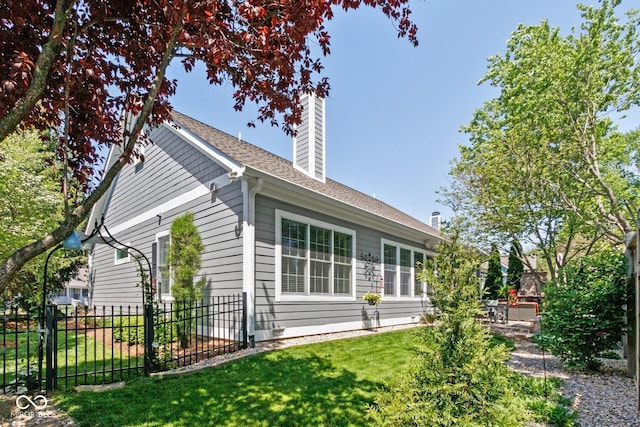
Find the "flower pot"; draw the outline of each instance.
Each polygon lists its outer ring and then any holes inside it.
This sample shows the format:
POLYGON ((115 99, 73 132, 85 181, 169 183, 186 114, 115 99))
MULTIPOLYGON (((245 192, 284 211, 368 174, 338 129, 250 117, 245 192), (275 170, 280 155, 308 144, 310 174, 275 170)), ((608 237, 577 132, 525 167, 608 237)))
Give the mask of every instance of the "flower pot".
POLYGON ((368 300, 368 304, 371 305, 375 305, 375 302, 372 300, 368 300))

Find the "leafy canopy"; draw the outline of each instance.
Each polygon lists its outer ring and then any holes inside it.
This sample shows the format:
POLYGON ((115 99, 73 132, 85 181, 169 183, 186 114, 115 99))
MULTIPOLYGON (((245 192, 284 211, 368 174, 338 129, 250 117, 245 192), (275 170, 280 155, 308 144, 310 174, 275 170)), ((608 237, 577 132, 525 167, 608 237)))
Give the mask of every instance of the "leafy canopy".
POLYGON ((177 89, 177 81, 169 81, 165 76, 168 65, 177 57, 188 72, 198 60, 204 64, 210 84, 228 84, 234 87, 235 108, 240 111, 247 101, 259 105, 259 120, 282 126, 289 133, 300 118, 299 96, 308 91, 326 97, 329 88, 320 57, 330 53, 330 36, 325 27, 326 21, 332 19, 334 7, 352 11, 363 5, 377 8, 398 26, 398 34, 417 45, 416 26, 411 21, 408 0, 232 1, 213 0, 189 1, 58 0, 47 2, 32 0, 1 2, 0 7, 0 145, 12 133, 32 128, 57 134, 57 156, 63 167, 61 178, 66 215, 55 227, 43 229, 39 239, 14 251, 0 267, 0 292, 28 261, 59 243, 83 221, 125 164, 140 153, 136 144, 146 142, 142 129, 166 121, 170 116, 170 97, 177 89), (92 177, 101 161, 100 150, 120 145, 121 152, 108 167, 98 185, 93 185, 92 177), (74 185, 86 196, 81 201, 69 200, 74 185))
POLYGON ((637 132, 622 134, 617 131, 614 119, 640 103, 640 16, 638 11, 629 11, 625 20, 616 16, 617 1, 603 0, 598 7, 579 6, 583 21, 581 26, 565 36, 546 21, 534 26, 518 26, 507 42, 506 53, 489 58, 488 72, 481 81, 499 89, 499 95, 477 110, 469 124, 461 129, 469 135, 469 145, 460 147, 460 155, 451 168, 452 186, 444 192, 445 202, 469 221, 471 234, 485 240, 493 237, 505 243, 517 238, 525 247, 536 247, 546 261, 551 277, 555 277, 559 267, 577 255, 600 249, 608 244, 622 244, 627 231, 631 230, 639 198, 637 158, 639 146, 637 132))
MULTIPOLYGON (((30 243, 39 237, 44 229, 50 229, 62 220, 62 195, 59 189, 60 166, 56 161, 54 153, 54 142, 32 130, 19 135, 14 134, 8 137, 0 147, 1 166, 0 171, 0 245, 0 261, 6 260, 16 248, 30 243)), ((16 275, 0 295, 2 301, 8 301, 20 294, 20 304, 41 302, 44 257, 40 257, 16 275)), ((77 266, 86 260, 76 254, 68 254, 59 250, 49 263, 48 292, 58 290, 77 270, 77 266)))
POLYGON ((63 142, 70 153, 69 167, 77 177, 84 180, 92 173, 92 166, 97 160, 97 147, 119 143, 123 109, 138 114, 152 85, 158 84, 151 113, 145 120, 156 124, 169 118, 169 97, 176 91, 177 83, 157 74, 164 65, 165 55, 180 58, 185 69, 191 71, 196 61, 204 62, 210 84, 231 83, 235 88, 235 108, 241 110, 247 100, 261 105, 259 119, 277 122, 276 113, 285 113, 284 126, 288 131, 299 118, 298 97, 302 91, 315 91, 325 96, 329 88, 328 80, 317 77, 323 66, 309 47, 317 43, 323 56, 330 52, 330 37, 324 25, 333 15, 333 8, 356 9, 362 4, 380 8, 382 12, 398 24, 398 34, 416 42, 416 26, 409 21, 410 12, 405 1, 342 0, 326 1, 205 1, 67 1, 59 0, 55 2, 5 2, 0 8, 0 118, 0 141, 12 130, 33 126, 41 130, 64 129, 63 142))

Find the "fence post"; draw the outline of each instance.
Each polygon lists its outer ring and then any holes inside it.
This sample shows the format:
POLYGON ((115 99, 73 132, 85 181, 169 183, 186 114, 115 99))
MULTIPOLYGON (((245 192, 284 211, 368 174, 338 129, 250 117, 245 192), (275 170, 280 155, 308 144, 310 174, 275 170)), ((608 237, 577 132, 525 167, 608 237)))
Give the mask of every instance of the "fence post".
POLYGON ((152 303, 147 303, 144 307, 144 375, 148 376, 153 371, 154 351, 154 307, 152 303))
POLYGON ((53 352, 54 350, 53 342, 54 336, 57 332, 55 327, 56 325, 56 315, 57 307, 54 305, 47 305, 45 310, 46 314, 46 358, 46 377, 45 390, 48 395, 53 389, 54 378, 57 374, 57 368, 54 364, 53 352))
POLYGON ((242 336, 243 334, 242 348, 246 349, 248 346, 248 339, 247 332, 248 334, 247 319, 247 292, 243 292, 242 297, 242 336))

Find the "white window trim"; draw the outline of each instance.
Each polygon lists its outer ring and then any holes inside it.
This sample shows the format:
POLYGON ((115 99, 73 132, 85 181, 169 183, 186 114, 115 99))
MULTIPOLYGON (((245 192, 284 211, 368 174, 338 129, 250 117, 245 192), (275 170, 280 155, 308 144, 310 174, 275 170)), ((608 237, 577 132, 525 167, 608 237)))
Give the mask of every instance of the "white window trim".
MULTIPOLYGON (((275 209, 275 291, 276 292, 275 299, 277 302, 284 301, 306 301, 321 302, 326 301, 331 302, 346 301, 351 302, 356 300, 356 267, 357 265, 355 257, 356 249, 356 234, 355 230, 350 229, 304 216, 277 209, 275 209), (314 226, 323 228, 345 234, 349 234, 352 238, 351 269, 351 295, 342 294, 334 296, 332 295, 309 294, 310 285, 310 262, 306 262, 305 281, 305 288, 308 295, 297 295, 282 293, 282 218, 304 223, 310 226, 314 226)), ((332 276, 330 289, 333 293, 333 276, 332 276)), ((307 257, 310 257, 310 252, 307 248, 307 257)))
MULTIPOLYGON (((173 280, 170 267, 169 268, 169 281, 170 279, 169 288, 169 295, 165 295, 160 288, 161 284, 159 278, 160 280, 160 270, 159 272, 160 264, 159 254, 160 249, 160 245, 159 240, 164 237, 170 236, 170 230, 166 230, 155 234, 155 238, 157 255, 157 262, 155 274, 157 286, 156 293, 158 295, 160 295, 160 301, 172 302, 176 299, 171 295, 171 288, 173 280)), ((169 245, 171 244, 171 240, 169 238, 169 245)))
MULTIPOLYGON (((114 265, 119 265, 130 262, 131 261, 131 257, 130 250, 126 248, 122 247, 124 248, 114 248, 114 265), (118 258, 118 251, 123 251, 121 250, 126 250, 127 252, 127 256, 122 258, 118 258)), ((130 246, 130 243, 126 243, 126 246, 130 246)))
MULTIPOLYGON (((386 239, 381 239, 381 269, 382 281, 381 292, 383 299, 388 298, 399 301, 404 300, 414 300, 422 296, 421 294, 415 294, 415 282, 416 268, 413 262, 415 258, 415 252, 421 253, 423 256, 423 260, 427 260, 427 252, 419 248, 386 239), (397 262, 395 266, 396 278, 394 289, 396 293, 392 295, 384 293, 384 276, 385 272, 384 253, 384 245, 388 245, 396 247, 396 258, 397 262), (400 261, 400 249, 411 250, 411 272, 410 295, 406 295, 400 296, 400 282, 401 278, 400 261)), ((423 293, 427 291, 426 282, 422 282, 423 293)))

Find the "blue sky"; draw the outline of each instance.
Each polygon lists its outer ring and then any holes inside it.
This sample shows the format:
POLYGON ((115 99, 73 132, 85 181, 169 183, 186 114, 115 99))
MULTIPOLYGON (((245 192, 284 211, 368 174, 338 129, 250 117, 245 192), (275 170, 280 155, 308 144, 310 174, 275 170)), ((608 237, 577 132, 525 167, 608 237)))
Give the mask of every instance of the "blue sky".
MULTIPOLYGON (((469 122, 474 111, 497 94, 496 89, 477 83, 486 73, 487 57, 506 52, 505 43, 518 24, 535 25, 545 18, 567 35, 573 26, 578 27, 581 21, 575 2, 567 0, 427 0, 412 2, 413 19, 419 27, 420 44, 416 49, 406 39, 397 39, 395 27, 379 11, 364 8, 346 13, 339 11, 327 26, 331 35, 331 54, 323 60, 332 89, 326 103, 327 177, 375 197, 427 223, 432 211, 440 211, 447 218, 452 211, 437 202, 436 190, 447 185, 451 160, 458 155, 458 145, 466 143, 466 137, 458 131, 460 126, 469 122)), ((234 112, 231 87, 209 86, 201 69, 185 75, 177 63, 170 68, 169 77, 178 79, 178 90, 172 101, 175 109, 233 135, 242 134, 242 139, 290 160, 292 156, 292 140, 280 129, 258 122, 255 129, 245 125, 257 117, 257 109, 248 104, 243 112, 234 112)), ((619 13, 632 7, 632 2, 625 0, 618 9, 619 13)), ((636 128, 638 120, 621 128, 636 128)), ((598 4, 584 0, 584 4, 598 4)))

